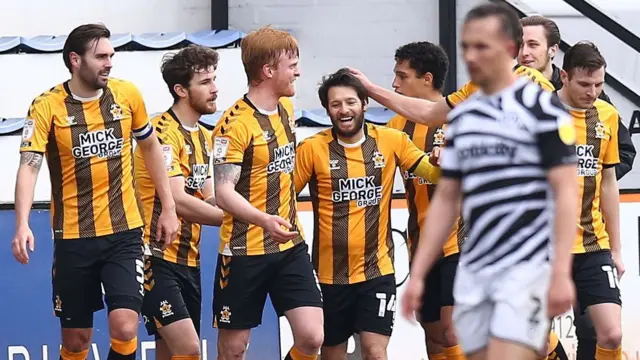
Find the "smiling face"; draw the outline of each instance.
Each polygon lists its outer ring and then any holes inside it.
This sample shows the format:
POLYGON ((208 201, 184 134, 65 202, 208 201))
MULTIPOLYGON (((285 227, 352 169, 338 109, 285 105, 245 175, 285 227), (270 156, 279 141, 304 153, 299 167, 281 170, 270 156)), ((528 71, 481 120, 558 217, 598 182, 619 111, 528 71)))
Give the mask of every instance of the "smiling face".
POLYGON ((523 26, 523 46, 520 50, 518 57, 518 63, 525 66, 530 67, 542 72, 549 66, 555 53, 556 46, 550 48, 548 45, 545 28, 541 25, 537 25, 533 26, 523 26))
POLYGON ((354 88, 346 86, 335 86, 328 89, 328 106, 327 111, 332 123, 334 130, 338 136, 346 139, 350 139, 358 136, 363 131, 364 115, 367 105, 362 102, 358 96, 357 92, 354 88))
POLYGON ((74 74, 77 75, 84 85, 88 88, 96 90, 105 88, 108 82, 110 71, 112 67, 112 58, 115 52, 108 38, 99 38, 88 43, 84 55, 79 55, 73 51, 70 55, 71 62, 74 68, 74 74))
POLYGON ((298 66, 299 58, 283 52, 280 56, 275 67, 269 67, 269 75, 277 94, 282 97, 292 97, 296 94, 295 82, 300 75, 300 72, 298 66))

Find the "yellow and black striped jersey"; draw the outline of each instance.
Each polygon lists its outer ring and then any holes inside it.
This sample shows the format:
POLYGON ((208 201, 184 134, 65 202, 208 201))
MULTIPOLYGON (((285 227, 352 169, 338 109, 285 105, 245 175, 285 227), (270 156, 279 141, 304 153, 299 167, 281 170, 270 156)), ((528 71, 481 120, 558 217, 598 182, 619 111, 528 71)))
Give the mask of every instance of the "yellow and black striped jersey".
MULTIPOLYGON (((185 193, 204 201, 203 188, 206 180, 210 178, 212 174, 210 167, 210 155, 212 147, 212 140, 210 132, 198 124, 193 128, 188 128, 181 124, 173 110, 169 110, 151 120, 159 141, 160 141, 169 177, 182 176, 185 181, 185 193)), ((144 161, 141 149, 137 148, 134 154, 134 167, 137 195, 142 206, 145 224, 144 239, 147 245, 156 242, 157 222, 162 210, 161 203, 144 161)), ((170 262, 194 267, 199 266, 200 260, 199 248, 202 225, 179 218, 181 224, 176 238, 167 249, 163 251, 150 245, 152 255, 170 262)))
POLYGON ((153 133, 143 100, 137 88, 131 82, 112 78, 99 96, 90 100, 73 97, 67 82, 58 85, 34 99, 30 107, 23 130, 20 151, 45 153, 50 173, 51 189, 51 220, 54 239, 73 239, 103 236, 140 227, 143 223, 137 204, 133 182, 132 155, 132 134, 138 139, 144 139, 153 133))
POLYGON ((258 255, 276 253, 290 248, 304 241, 304 234, 298 220, 296 210, 297 204, 293 176, 296 144, 293 106, 289 98, 281 98, 277 111, 271 114, 265 114, 257 109, 245 96, 234 104, 224 113, 213 131, 214 141, 214 167, 223 164, 235 164, 241 166, 241 175, 234 189, 257 209, 268 214, 278 215, 298 228, 299 236, 284 244, 277 243, 266 230, 258 226, 233 217, 230 213, 225 212, 220 232, 220 253, 224 255, 258 255))

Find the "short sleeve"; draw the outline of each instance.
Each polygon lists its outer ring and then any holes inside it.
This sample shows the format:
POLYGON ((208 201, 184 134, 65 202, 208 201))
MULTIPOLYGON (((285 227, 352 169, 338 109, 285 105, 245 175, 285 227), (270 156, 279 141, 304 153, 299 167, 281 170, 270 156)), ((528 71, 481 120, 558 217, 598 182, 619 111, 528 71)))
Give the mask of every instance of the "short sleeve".
POLYGON ((49 106, 44 98, 40 98, 35 100, 29 109, 22 132, 22 136, 20 148, 20 152, 36 152, 45 153, 52 124, 52 115, 49 106))
POLYGON ((537 125, 535 129, 538 147, 541 157, 542 166, 546 169, 561 165, 574 163, 577 161, 575 152, 576 132, 572 118, 565 110, 557 96, 549 92, 541 92, 539 97, 540 107, 543 113, 537 114, 537 125))
POLYGON ((398 115, 395 115, 386 125, 386 127, 399 130, 402 130, 404 119, 402 116, 398 115))
POLYGON ((452 109, 456 106, 470 97, 470 96, 477 91, 477 87, 471 82, 467 82, 458 90, 446 96, 446 101, 450 108, 452 109))
POLYGON ((608 123, 610 124, 611 137, 610 137, 606 151, 603 158, 603 165, 606 167, 612 167, 616 165, 620 162, 619 145, 619 115, 616 113, 608 123))
POLYGON ((148 115, 144 101, 141 93, 133 83, 125 81, 126 95, 131 109, 132 117, 132 130, 136 140, 143 140, 150 136, 153 132, 153 129, 150 124, 148 115))
POLYGON ((458 179, 458 180, 462 178, 462 173, 457 153, 455 150, 455 143, 456 137, 455 130, 457 126, 454 122, 450 121, 444 130, 446 141, 440 155, 441 176, 449 178, 458 179))
POLYGON ((160 142, 167 171, 169 177, 184 176, 181 165, 181 157, 184 151, 184 145, 178 136, 176 136, 175 132, 168 129, 162 133, 158 133, 160 142))
POLYGON ((214 128, 213 151, 214 165, 225 164, 242 164, 244 157, 244 153, 248 146, 251 140, 251 134, 244 124, 239 120, 232 120, 228 125, 223 121, 215 130, 214 128))
POLYGON ((304 139, 298 146, 296 152, 296 162, 294 174, 294 180, 296 191, 296 193, 300 193, 310 180, 314 172, 313 149, 312 139, 304 139))
POLYGON ((409 171, 415 168, 419 163, 422 158, 426 158, 426 154, 415 145, 410 139, 406 133, 393 129, 391 139, 393 139, 394 149, 396 149, 396 156, 399 162, 398 165, 404 171, 409 171))

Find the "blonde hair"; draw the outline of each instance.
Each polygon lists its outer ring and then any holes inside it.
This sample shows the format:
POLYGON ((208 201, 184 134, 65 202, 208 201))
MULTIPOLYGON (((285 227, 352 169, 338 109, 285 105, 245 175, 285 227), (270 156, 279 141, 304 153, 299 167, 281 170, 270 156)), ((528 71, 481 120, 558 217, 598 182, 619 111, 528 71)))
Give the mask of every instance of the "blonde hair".
POLYGON ((299 49, 297 41, 292 35, 285 31, 279 30, 266 26, 251 32, 241 40, 241 57, 249 83, 260 82, 262 69, 264 65, 277 66, 280 55, 285 54, 291 58, 299 56, 299 49))

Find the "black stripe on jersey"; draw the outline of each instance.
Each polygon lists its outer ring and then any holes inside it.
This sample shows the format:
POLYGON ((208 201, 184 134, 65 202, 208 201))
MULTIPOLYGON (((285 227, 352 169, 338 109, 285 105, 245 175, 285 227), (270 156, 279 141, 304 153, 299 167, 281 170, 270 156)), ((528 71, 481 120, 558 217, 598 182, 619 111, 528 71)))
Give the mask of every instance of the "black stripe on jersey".
POLYGON ((161 239, 157 239, 156 235, 158 228, 158 220, 162 210, 162 205, 158 194, 156 190, 154 193, 154 199, 151 219, 150 226, 150 242, 156 242, 161 239))
MULTIPOLYGON (((91 161, 91 157, 75 157, 75 163, 74 169, 75 173, 77 193, 77 203, 79 230, 79 238, 95 237, 96 233, 94 217, 93 194, 93 187, 91 161)), ((69 95, 65 100, 65 104, 68 116, 73 117, 76 123, 70 127, 71 132, 72 148, 80 147, 80 135, 88 133, 88 128, 85 116, 82 102, 69 95)))
MULTIPOLYGON (((280 180, 281 172, 278 171, 267 174, 266 204, 265 213, 272 215, 279 215, 279 209, 281 202, 281 184, 280 180)), ((275 160, 275 151, 280 145, 274 129, 268 116, 263 114, 256 110, 254 110, 254 116, 262 131, 271 135, 267 141, 269 156, 269 164, 275 160)), ((263 237, 264 253, 269 254, 279 252, 279 245, 271 238, 271 234, 266 230, 263 230, 263 237)))
MULTIPOLYGON (((434 139, 435 133, 442 127, 430 127, 425 138, 425 144, 424 148, 426 153, 430 155, 434 148, 434 139)), ((436 186, 435 184, 427 184, 427 195, 429 200, 432 199, 435 192, 436 186)))
POLYGON ((465 197, 480 196, 486 193, 494 191, 499 191, 507 187, 514 187, 520 185, 525 185, 537 182, 538 181, 544 181, 546 180, 544 176, 521 176, 523 177, 507 178, 503 178, 496 180, 487 182, 481 185, 476 187, 471 190, 464 193, 465 197))
MULTIPOLYGON (((542 223, 531 231, 532 236, 531 236, 526 236, 520 241, 512 246, 508 249, 500 249, 503 253, 509 254, 512 250, 519 249, 525 245, 529 241, 533 235, 537 234, 543 231, 548 228, 548 224, 542 223)), ((534 256, 547 248, 549 244, 549 237, 545 237, 545 239, 537 246, 525 255, 519 256, 516 264, 522 262, 531 260, 534 256)), ((494 259, 483 265, 486 266, 490 266, 495 264, 504 258, 500 256, 496 256, 494 259)), ((549 253, 547 252, 546 260, 548 260, 549 253)))
POLYGON ((314 226, 313 238, 312 251, 312 263, 316 272, 319 272, 319 251, 320 253, 319 245, 320 239, 319 208, 319 199, 318 182, 317 177, 315 173, 313 173, 310 178, 309 185, 309 189, 311 201, 314 217, 313 216, 314 226))
MULTIPOLYGON (((122 156, 110 156, 107 161, 109 184, 108 197, 110 218, 112 227, 114 232, 119 232, 128 230, 128 224, 125 212, 122 194, 122 185, 123 169, 122 156)), ((114 137, 119 138, 123 137, 121 121, 113 118, 112 107, 120 106, 116 104, 111 90, 107 87, 99 102, 100 109, 104 124, 105 129, 112 129, 114 137)), ((132 161, 134 156, 131 156, 132 161)))
MULTIPOLYGON (((250 201, 251 191, 251 175, 254 152, 254 143, 252 138, 244 153, 240 176, 235 188, 236 191, 248 201, 250 201)), ((249 227, 249 223, 241 220, 236 217, 233 217, 231 237, 229 246, 234 255, 247 255, 247 234, 249 227)))
MULTIPOLYGON (((415 200, 416 196, 416 188, 413 179, 408 176, 407 180, 404 181, 406 194, 409 206, 409 216, 407 228, 408 236, 411 239, 409 253, 411 257, 414 253, 419 239, 420 227, 418 223, 418 211, 415 200)), ((414 141, 414 135, 416 123, 407 119, 403 128, 403 132, 407 134, 412 141, 414 141)))
MULTIPOLYGON (((341 285, 345 285, 349 284, 349 257, 348 250, 350 201, 342 201, 340 202, 333 202, 332 225, 333 277, 333 284, 341 285)), ((337 163, 336 169, 330 169, 332 187, 332 192, 340 192, 340 179, 348 179, 348 165, 344 149, 335 139, 329 143, 329 148, 330 160, 337 163)))
MULTIPOLYGON (((380 202, 377 205, 365 207, 365 261, 364 265, 365 271, 365 278, 368 280, 381 276, 378 260, 379 222, 380 218, 380 202)), ((361 146, 363 159, 365 164, 365 172, 367 177, 374 177, 374 182, 375 186, 382 186, 382 168, 375 168, 374 154, 379 152, 375 138, 367 137, 361 146)))
MULTIPOLYGON (((491 254, 496 255, 497 251, 505 252, 505 249, 500 249, 514 237, 516 233, 528 225, 533 223, 539 216, 543 215, 544 208, 539 208, 537 209, 531 209, 526 211, 519 217, 515 221, 510 224, 508 228, 501 232, 501 235, 493 242, 492 246, 481 252, 468 257, 467 263, 471 265, 482 259, 484 259, 491 254)), ((477 235, 477 239, 481 239, 487 236, 487 233, 492 230, 502 222, 510 214, 500 215, 495 216, 493 220, 484 227, 477 235)), ((520 241, 512 246, 510 247, 513 249, 518 249, 530 240, 531 236, 537 234, 534 231, 530 236, 526 236, 520 241)), ((478 242, 476 241, 471 248, 475 248, 478 242)), ((500 258, 504 256, 496 256, 496 258, 500 258)), ((542 224, 542 230, 545 224, 542 224)), ((506 251, 508 254, 510 251, 506 251)))
MULTIPOLYGON (((183 219, 181 221, 181 226, 178 250, 176 254, 177 264, 188 265, 188 261, 189 251, 191 247, 191 243, 193 231, 192 223, 183 219)), ((191 151, 188 152, 188 161, 189 171, 191 172, 196 164, 198 163, 196 153, 195 154, 196 149, 191 133, 182 126, 178 124, 178 128, 185 142, 185 144, 191 151)), ((196 190, 195 190, 185 185, 184 191, 190 196, 194 196, 196 190)), ((177 121, 179 119, 173 118, 177 121)))
MULTIPOLYGON (((202 155, 203 163, 208 165, 207 166, 207 172, 209 172, 210 160, 210 156, 208 150, 208 144, 203 131, 201 129, 198 133, 199 141, 202 145, 202 155)), ((207 173, 207 178, 211 178, 210 177, 207 173)))
MULTIPOLYGON (((584 183, 582 196, 580 220, 583 228, 583 245, 586 252, 593 252, 601 249, 597 238, 593 224, 593 218, 592 207, 596 192, 597 182, 597 176, 586 176, 582 178, 584 183)), ((599 120, 599 115, 596 107, 592 107, 587 110, 585 115, 586 131, 586 144, 593 147, 594 158, 599 159, 601 148, 601 140, 596 138, 596 125, 599 120)))
POLYGON ((52 194, 51 199, 53 206, 52 223, 54 239, 63 238, 64 216, 64 209, 62 199, 62 165, 56 137, 56 126, 51 125, 51 128, 47 144, 47 163, 49 168, 52 194))
POLYGON ((520 140, 516 138, 490 131, 475 131, 473 132, 466 132, 456 135, 456 138, 459 139, 468 136, 480 136, 490 138, 496 138, 516 144, 521 144, 527 146, 536 146, 537 142, 533 140, 529 141, 520 140))
POLYGON ((457 120, 461 116, 466 116, 471 115, 476 116, 482 118, 482 120, 485 120, 496 121, 495 117, 480 109, 479 110, 476 104, 472 109, 462 112, 448 122, 450 123, 457 120))
MULTIPOLYGON (((297 230, 297 226, 296 222, 297 218, 296 199, 297 195, 295 189, 295 184, 293 172, 289 174, 290 178, 290 189, 289 212, 288 216, 289 222, 293 227, 293 228, 297 230)), ((284 127, 288 142, 293 143, 294 149, 297 147, 297 143, 296 138, 291 127, 290 118, 288 113, 282 104, 278 102, 278 109, 280 118, 284 127)), ((298 244, 304 241, 301 236, 297 236, 293 241, 294 244, 298 244)))

